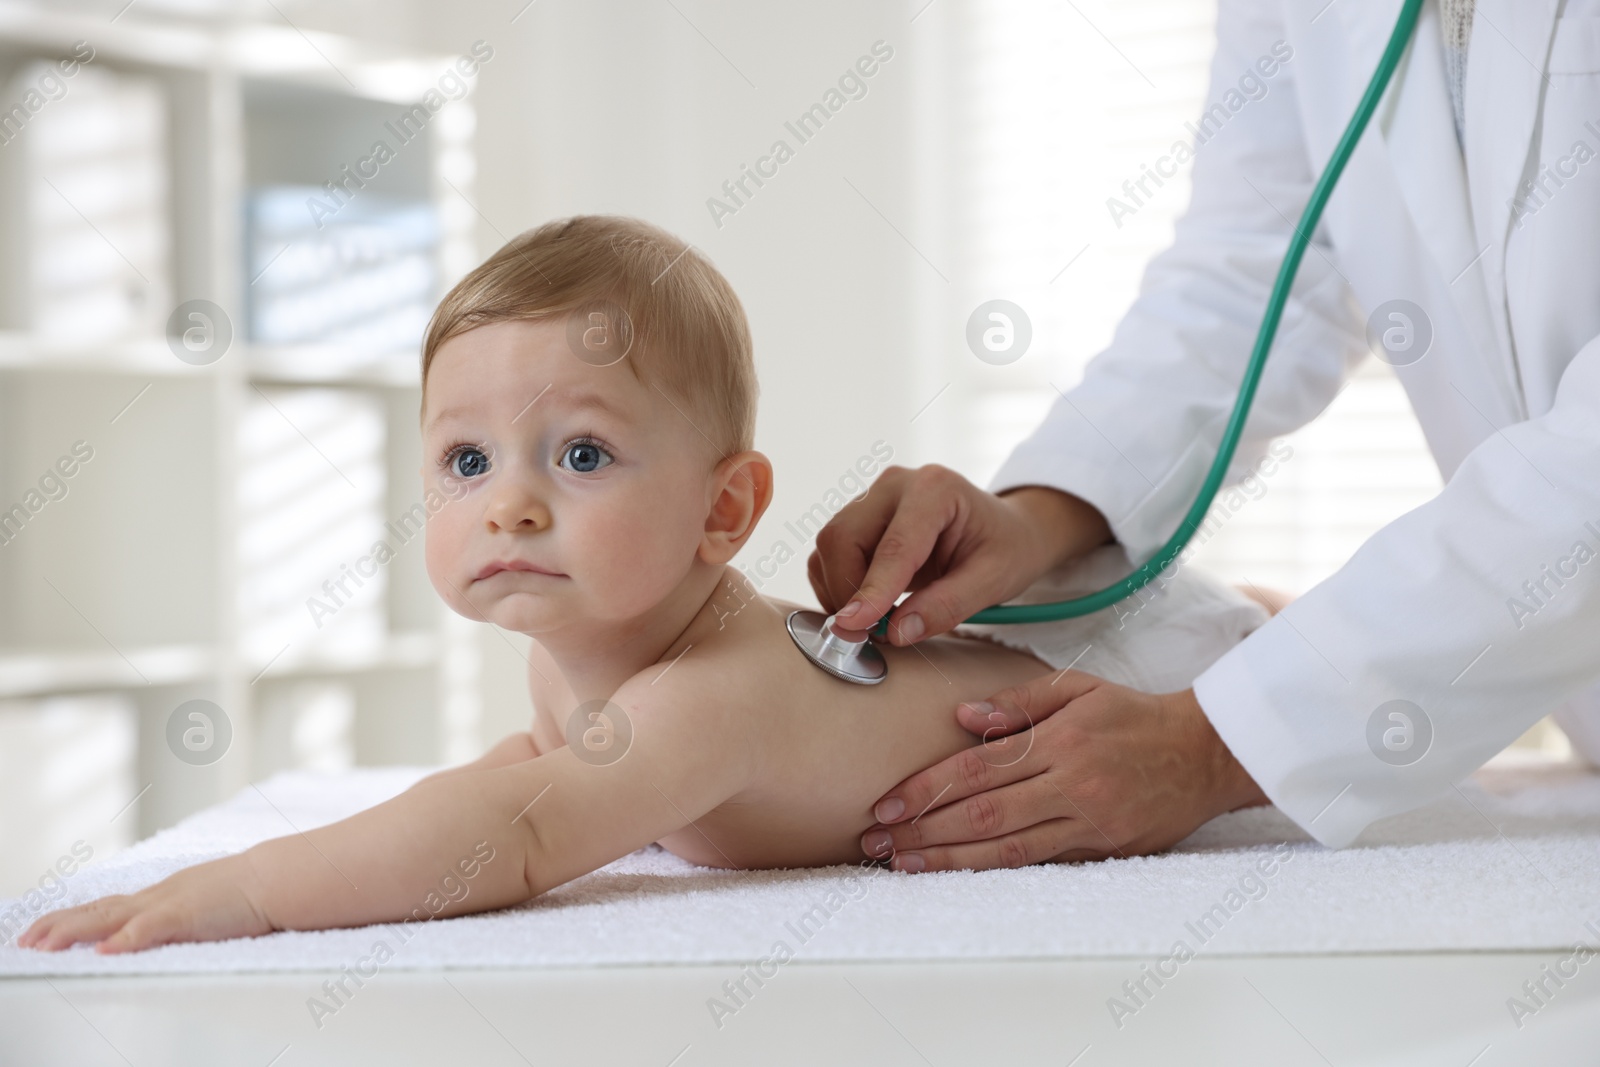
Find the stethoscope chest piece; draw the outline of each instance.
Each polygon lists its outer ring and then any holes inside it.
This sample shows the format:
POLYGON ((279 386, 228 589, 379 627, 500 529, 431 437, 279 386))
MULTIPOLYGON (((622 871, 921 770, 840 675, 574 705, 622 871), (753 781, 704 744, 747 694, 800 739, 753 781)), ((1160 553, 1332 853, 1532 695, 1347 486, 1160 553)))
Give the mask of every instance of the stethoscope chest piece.
POLYGON ((887 664, 881 652, 868 640, 856 642, 842 640, 832 631, 832 617, 815 611, 796 610, 787 617, 786 626, 791 637, 799 648, 814 664, 835 677, 854 684, 873 685, 883 681, 887 674, 887 664))

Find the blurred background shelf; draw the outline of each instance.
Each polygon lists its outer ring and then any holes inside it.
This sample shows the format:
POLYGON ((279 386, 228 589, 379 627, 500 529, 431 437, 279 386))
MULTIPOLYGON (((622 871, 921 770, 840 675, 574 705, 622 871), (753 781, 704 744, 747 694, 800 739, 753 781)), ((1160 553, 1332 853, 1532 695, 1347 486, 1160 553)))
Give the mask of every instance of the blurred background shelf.
MULTIPOLYGON (((360 38, 297 28, 280 20, 276 24, 264 21, 233 25, 167 20, 157 22, 115 17, 119 5, 102 5, 110 14, 95 10, 96 5, 78 4, 80 11, 58 10, 55 5, 8 1, 0 4, 0 51, 33 56, 69 52, 77 42, 89 40, 101 60, 174 72, 219 73, 259 78, 276 86, 322 89, 332 94, 393 103, 411 103, 430 87, 454 56, 437 57, 360 38)), ((194 14, 203 15, 205 4, 190 5, 194 14)), ((211 5, 214 12, 229 5, 211 5)))
MULTIPOLYGON (((173 645, 157 647, 130 647, 107 652, 46 650, 32 653, 14 649, 0 655, 0 700, 54 694, 88 693, 191 684, 203 681, 217 670, 213 648, 205 645, 173 645)), ((282 655, 264 661, 244 660, 237 665, 242 672, 251 672, 250 684, 302 678, 331 677, 368 672, 436 667, 440 659, 440 637, 433 631, 392 634, 370 647, 333 650, 311 647, 297 655, 286 648, 282 655)))
POLYGON ((297 385, 339 385, 415 390, 420 397, 420 367, 414 359, 403 363, 387 358, 363 358, 337 346, 306 344, 288 345, 248 345, 243 355, 251 381, 266 384, 297 385))
POLYGON ((216 671, 212 648, 195 644, 96 652, 43 651, 31 654, 16 650, 0 655, 0 699, 59 694, 92 693, 145 687, 191 684, 204 680, 216 671))
POLYGON ((252 681, 274 682, 292 678, 326 677, 367 672, 429 668, 437 665, 441 655, 439 635, 433 631, 391 634, 371 647, 330 650, 313 646, 300 655, 286 648, 282 655, 261 663, 252 681))
POLYGON ((204 368, 176 360, 162 338, 128 339, 94 344, 62 339, 41 338, 24 331, 0 330, 0 372, 29 371, 81 372, 128 376, 190 377, 205 373, 204 368))
POLYGON ((0 108, 0 171, 0 800, 13 812, 52 797, 49 818, 0 825, 0 895, 14 891, 86 831, 101 852, 146 835, 283 767, 461 760, 484 747, 478 627, 445 615, 424 574, 420 531, 390 532, 418 500, 419 337, 436 300, 479 256, 469 206, 476 174, 470 38, 436 53, 296 27, 275 13, 211 20, 0 2, 0 108), (213 761, 185 760, 173 747, 168 721, 191 699, 215 705, 232 737, 213 761), (395 558, 345 591, 330 618, 309 605, 385 537, 395 558), (394 151, 381 161, 370 158, 381 139, 394 151))

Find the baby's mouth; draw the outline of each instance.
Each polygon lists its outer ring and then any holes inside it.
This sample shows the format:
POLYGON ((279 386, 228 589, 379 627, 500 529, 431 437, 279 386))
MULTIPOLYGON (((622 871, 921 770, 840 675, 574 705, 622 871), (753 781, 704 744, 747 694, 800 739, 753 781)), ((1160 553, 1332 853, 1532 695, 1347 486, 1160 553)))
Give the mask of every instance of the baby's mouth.
POLYGON ((474 577, 473 581, 481 581, 498 574, 511 573, 526 573, 551 577, 566 577, 564 575, 524 560, 496 560, 485 564, 474 577))

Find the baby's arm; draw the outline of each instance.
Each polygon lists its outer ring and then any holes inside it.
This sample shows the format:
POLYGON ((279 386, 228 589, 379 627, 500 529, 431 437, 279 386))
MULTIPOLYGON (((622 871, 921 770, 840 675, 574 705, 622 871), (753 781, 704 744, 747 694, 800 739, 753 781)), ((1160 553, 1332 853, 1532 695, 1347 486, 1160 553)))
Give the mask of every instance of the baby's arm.
POLYGON ((547 672, 556 673, 556 667, 538 643, 534 641, 528 651, 528 682, 534 708, 534 729, 513 734, 503 739, 474 761, 437 772, 420 781, 429 781, 468 770, 490 769, 532 759, 556 748, 562 743, 561 732, 553 726, 548 710, 551 686, 547 672), (539 739, 541 732, 546 742, 541 746, 539 739), (546 666, 544 671, 539 668, 541 661, 546 666))
POLYGON ((419 780, 416 785, 469 771, 493 769, 537 758, 541 753, 530 731, 521 731, 507 736, 476 759, 464 764, 435 772, 419 780))
POLYGON ((519 763, 425 780, 391 800, 334 824, 261 843, 243 853, 190 868, 131 896, 111 897, 44 916, 19 938, 19 946, 52 949, 94 940, 102 952, 130 951, 170 942, 260 935, 279 929, 316 929, 470 913, 516 904, 594 869, 687 825, 741 790, 752 777, 752 717, 733 713, 728 701, 706 700, 708 679, 686 671, 658 689, 630 682, 613 699, 632 723, 632 742, 622 757, 609 765, 590 764, 569 746, 519 763), (466 886, 458 897, 445 884, 466 886))

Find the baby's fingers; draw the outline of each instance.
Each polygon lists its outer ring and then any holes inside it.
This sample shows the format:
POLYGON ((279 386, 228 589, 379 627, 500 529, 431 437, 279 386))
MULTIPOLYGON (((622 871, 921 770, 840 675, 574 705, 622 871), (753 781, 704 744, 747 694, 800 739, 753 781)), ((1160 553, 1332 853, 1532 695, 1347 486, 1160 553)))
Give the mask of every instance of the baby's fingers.
POLYGON ((96 951, 102 954, 113 954, 136 951, 161 945, 182 938, 184 923, 181 916, 164 908, 139 912, 131 917, 114 933, 97 944, 96 951))
POLYGON ((109 896, 87 904, 47 914, 30 926, 17 940, 18 947, 54 951, 66 948, 81 941, 97 942, 119 930, 127 921, 133 909, 131 898, 126 896, 109 896))

